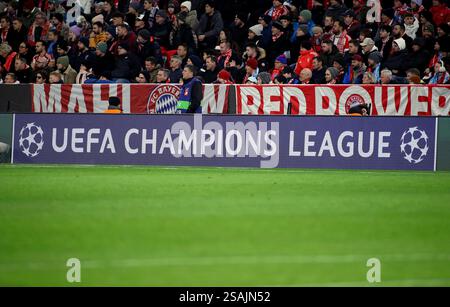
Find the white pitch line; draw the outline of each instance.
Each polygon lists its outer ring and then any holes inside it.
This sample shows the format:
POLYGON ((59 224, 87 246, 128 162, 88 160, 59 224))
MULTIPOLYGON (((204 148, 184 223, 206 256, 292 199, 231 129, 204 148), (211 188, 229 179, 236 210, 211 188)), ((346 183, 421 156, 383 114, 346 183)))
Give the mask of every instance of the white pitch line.
MULTIPOLYGON (((82 169, 99 167, 97 168, 110 169, 121 169, 126 168, 138 170, 160 170, 189 171, 193 172, 200 171, 214 171, 218 170, 225 171, 252 172, 281 173, 302 173, 306 174, 323 173, 336 173, 349 172, 359 174, 365 174, 369 175, 378 174, 401 175, 410 174, 431 175, 435 175, 435 172, 431 171, 404 171, 400 170, 396 171, 376 170, 368 170, 334 169, 288 169, 278 168, 272 169, 250 168, 228 167, 209 167, 183 166, 166 167, 162 166, 154 166, 150 165, 146 166, 138 165, 77 165, 73 164, 59 165, 39 165, 17 164, 7 167, 30 168, 75 168, 82 169)), ((439 173, 447 173, 446 171, 442 171, 439 173)))

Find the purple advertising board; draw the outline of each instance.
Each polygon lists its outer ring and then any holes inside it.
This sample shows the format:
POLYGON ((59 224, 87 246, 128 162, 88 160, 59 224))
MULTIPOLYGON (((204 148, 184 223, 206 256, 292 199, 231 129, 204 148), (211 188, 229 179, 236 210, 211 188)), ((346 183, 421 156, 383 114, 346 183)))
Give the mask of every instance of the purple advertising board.
POLYGON ((348 169, 422 170, 435 170, 436 150, 437 119, 429 117, 342 117, 203 115, 152 115, 56 114, 15 114, 14 121, 12 163, 39 164, 89 164, 132 165, 189 166, 251 167, 272 168, 325 168, 348 169))

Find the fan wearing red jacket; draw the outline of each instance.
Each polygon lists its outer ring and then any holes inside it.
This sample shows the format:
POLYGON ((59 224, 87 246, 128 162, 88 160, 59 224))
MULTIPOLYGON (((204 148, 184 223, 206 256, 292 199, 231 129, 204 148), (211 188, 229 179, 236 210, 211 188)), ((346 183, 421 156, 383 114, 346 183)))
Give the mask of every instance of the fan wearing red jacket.
POLYGON ((301 45, 300 54, 294 71, 298 76, 302 70, 306 68, 312 70, 312 63, 314 58, 318 56, 318 55, 313 49, 312 51, 312 46, 310 41, 303 41, 301 45))

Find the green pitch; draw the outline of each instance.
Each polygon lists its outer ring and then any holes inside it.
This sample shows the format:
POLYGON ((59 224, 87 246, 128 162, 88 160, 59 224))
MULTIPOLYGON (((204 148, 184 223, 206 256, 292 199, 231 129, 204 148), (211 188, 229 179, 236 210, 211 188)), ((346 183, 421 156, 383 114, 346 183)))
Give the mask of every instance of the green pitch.
POLYGON ((81 285, 229 286, 370 285, 366 279, 368 258, 379 258, 381 265, 381 286, 404 285, 450 285, 450 173, 333 171, 317 170, 266 170, 205 168, 96 167, 34 167, 5 165, 0 167, 0 285, 71 285, 66 280, 66 260, 77 257, 81 262, 81 285))

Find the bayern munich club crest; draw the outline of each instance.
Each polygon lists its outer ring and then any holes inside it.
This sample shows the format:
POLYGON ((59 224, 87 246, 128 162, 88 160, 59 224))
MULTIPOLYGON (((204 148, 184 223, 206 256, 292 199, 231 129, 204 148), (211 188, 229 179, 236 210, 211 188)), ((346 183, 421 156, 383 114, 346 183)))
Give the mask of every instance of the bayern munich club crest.
POLYGON ((345 103, 345 108, 346 114, 349 114, 349 109, 350 111, 351 106, 357 103, 361 105, 365 103, 365 101, 362 96, 361 96, 357 94, 352 94, 354 95, 349 96, 346 102, 345 103))
POLYGON ((148 100, 147 105, 147 114, 174 114, 176 111, 178 98, 180 94, 180 90, 179 86, 168 84, 163 84, 165 85, 160 85, 155 88, 151 93, 148 100))

